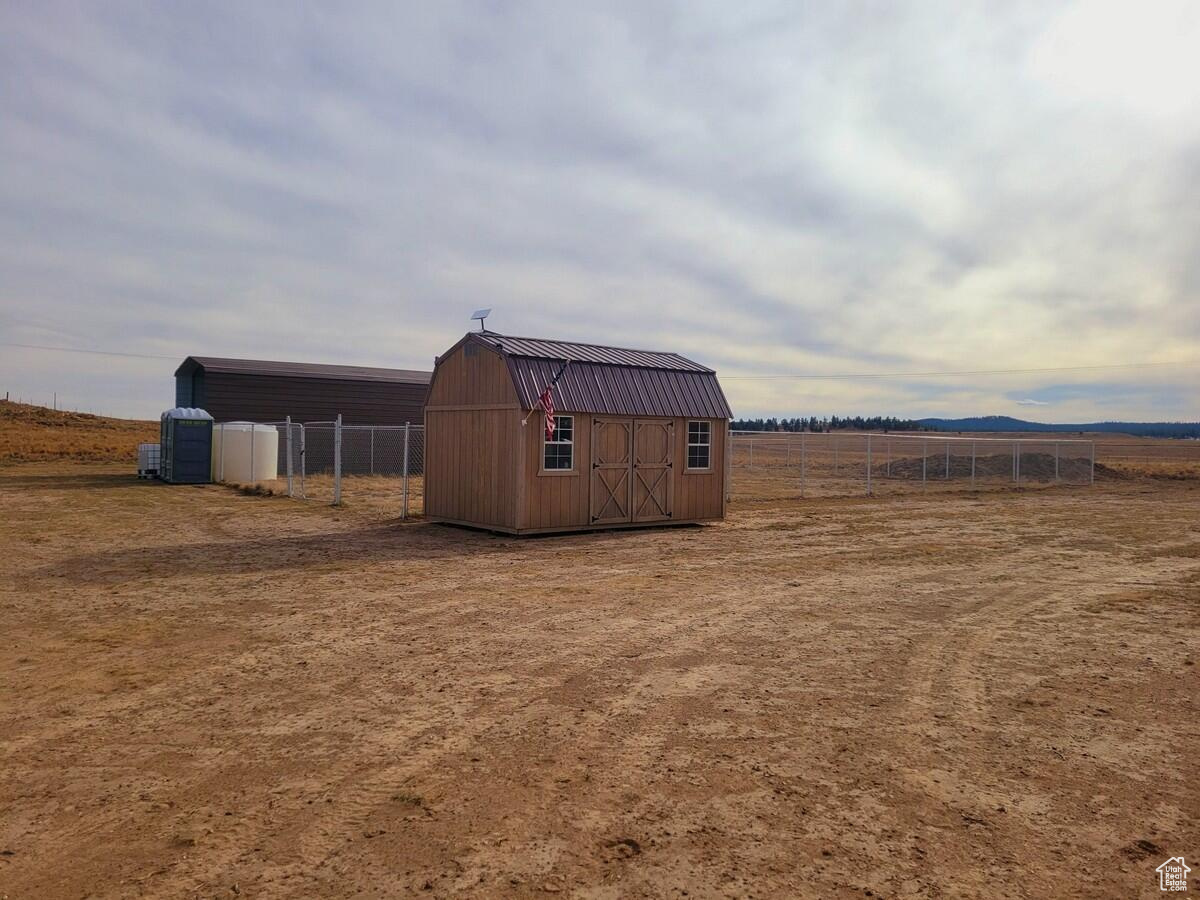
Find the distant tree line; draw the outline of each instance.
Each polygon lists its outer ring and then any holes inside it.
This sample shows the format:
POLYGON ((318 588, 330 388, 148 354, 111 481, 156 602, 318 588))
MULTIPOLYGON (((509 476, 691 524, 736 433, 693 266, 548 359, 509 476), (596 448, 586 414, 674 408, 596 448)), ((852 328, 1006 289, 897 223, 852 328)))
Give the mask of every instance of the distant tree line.
POLYGON ((849 429, 868 431, 932 431, 936 429, 919 421, 888 416, 859 417, 840 417, 835 415, 828 417, 816 417, 734 419, 730 425, 733 430, 773 432, 810 432, 815 433, 849 429))
POLYGON ((966 431, 1088 433, 1120 433, 1144 437, 1183 438, 1200 439, 1200 422, 1136 422, 1112 421, 1071 424, 1059 424, 1032 422, 1005 416, 980 416, 956 419, 923 419, 920 424, 934 430, 962 432, 966 431))

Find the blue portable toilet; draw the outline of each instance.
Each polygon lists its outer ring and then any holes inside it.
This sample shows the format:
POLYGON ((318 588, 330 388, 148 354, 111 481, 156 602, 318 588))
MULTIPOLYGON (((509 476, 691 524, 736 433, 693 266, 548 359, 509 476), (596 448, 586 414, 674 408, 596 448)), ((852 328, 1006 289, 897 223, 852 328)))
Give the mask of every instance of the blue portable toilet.
POLYGON ((181 484, 203 484, 211 482, 211 462, 213 417, 203 409, 178 407, 164 412, 160 419, 160 458, 159 477, 168 483, 181 484))

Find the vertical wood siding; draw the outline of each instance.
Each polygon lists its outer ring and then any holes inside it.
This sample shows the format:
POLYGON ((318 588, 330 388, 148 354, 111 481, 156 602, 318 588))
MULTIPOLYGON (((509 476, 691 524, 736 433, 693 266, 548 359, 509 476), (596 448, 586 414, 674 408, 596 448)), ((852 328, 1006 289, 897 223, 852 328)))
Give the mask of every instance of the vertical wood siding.
POLYGON ((506 529, 517 528, 517 511, 520 414, 516 407, 516 395, 501 355, 486 348, 477 348, 468 357, 462 344, 441 360, 435 370, 430 390, 426 414, 425 499, 426 516, 506 529))
POLYGON ((435 370, 429 393, 428 406, 485 405, 507 403, 517 406, 517 395, 503 357, 492 349, 468 342, 459 346, 440 361, 435 370))
POLYGON ((504 528, 516 528, 517 464, 519 418, 514 410, 429 410, 426 423, 425 498, 426 514, 430 517, 504 528))
MULTIPOLYGON (((526 482, 518 528, 525 529, 574 527, 591 528, 592 461, 592 414, 574 412, 575 422, 575 468, 571 475, 540 474, 543 450, 543 432, 535 425, 536 415, 526 428, 523 473, 526 482)), ((674 422, 672 457, 671 520, 722 519, 724 511, 726 429, 724 420, 690 419, 685 418, 649 420, 643 418, 636 421, 674 422), (711 421, 711 469, 707 472, 686 472, 688 421, 711 421)))
POLYGON ((544 449, 544 419, 536 414, 529 420, 524 437, 524 463, 521 470, 525 481, 525 487, 520 528, 536 529, 573 526, 584 527, 590 525, 589 493, 591 474, 592 415, 564 411, 560 414, 574 415, 574 467, 571 473, 540 474, 544 449))
POLYGON ((673 518, 679 520, 722 518, 724 511, 726 433, 725 420, 716 419, 685 418, 676 420, 675 435, 675 485, 673 518), (708 472, 687 472, 687 421, 710 421, 711 429, 710 468, 708 472))

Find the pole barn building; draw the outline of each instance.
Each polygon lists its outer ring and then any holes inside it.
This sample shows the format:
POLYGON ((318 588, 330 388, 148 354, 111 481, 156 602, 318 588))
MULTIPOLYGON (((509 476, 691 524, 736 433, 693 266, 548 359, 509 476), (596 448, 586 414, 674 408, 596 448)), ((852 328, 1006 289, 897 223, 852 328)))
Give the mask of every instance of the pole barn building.
POLYGON ((719 520, 725 516, 730 411, 714 371, 676 354, 623 349, 570 342, 509 337, 485 331, 468 334, 436 360, 426 410, 425 512, 429 519, 517 534, 719 520), (560 375, 552 394, 556 428, 549 437, 539 396, 560 375))
POLYGON ((377 425, 421 424, 424 402, 430 378, 430 372, 393 369, 189 356, 176 371, 176 405, 206 409, 217 421, 281 422, 289 415, 295 423, 330 421, 342 414, 344 424, 377 425))

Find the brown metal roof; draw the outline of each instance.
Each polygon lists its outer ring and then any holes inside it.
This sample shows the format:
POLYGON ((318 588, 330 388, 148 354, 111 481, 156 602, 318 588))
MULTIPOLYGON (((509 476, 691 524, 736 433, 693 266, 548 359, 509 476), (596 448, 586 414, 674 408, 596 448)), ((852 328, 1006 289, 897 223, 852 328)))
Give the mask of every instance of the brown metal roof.
POLYGON ((570 360, 555 388, 555 407, 564 411, 633 416, 728 418, 732 415, 714 371, 674 353, 662 353, 569 342, 507 337, 488 332, 469 336, 503 352, 522 407, 531 410, 566 360, 570 360))
POLYGON ((554 360, 570 360, 584 362, 697 372, 714 371, 675 353, 640 350, 574 342, 505 336, 490 332, 477 332, 475 337, 511 355, 554 360))
POLYGON ((257 375, 400 383, 429 384, 432 372, 412 370, 289 362, 189 356, 176 371, 176 376, 200 368, 212 372, 257 375))

